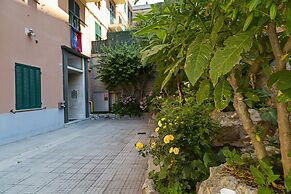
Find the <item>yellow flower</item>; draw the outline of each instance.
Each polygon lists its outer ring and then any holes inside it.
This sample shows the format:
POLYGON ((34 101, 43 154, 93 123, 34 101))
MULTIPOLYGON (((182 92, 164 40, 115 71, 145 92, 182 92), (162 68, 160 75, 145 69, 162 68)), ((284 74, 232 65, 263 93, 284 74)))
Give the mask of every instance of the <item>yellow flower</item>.
POLYGON ((167 118, 162 118, 161 121, 165 121, 166 119, 167 118))
POLYGON ((162 122, 160 121, 158 121, 158 126, 161 127, 162 127, 162 122))
POLYGON ((164 138, 164 143, 166 143, 166 144, 173 140, 174 140, 174 136, 172 135, 166 135, 164 138))
POLYGON ((256 134, 256 136, 255 136, 257 141, 259 141, 260 143, 261 139, 260 136, 256 134))
POLYGON ((169 153, 173 153, 174 148, 172 146, 169 151, 169 153))
POLYGON ((164 143, 166 143, 166 144, 170 142, 169 138, 166 136, 164 138, 164 143))
POLYGON ((163 129, 166 129, 167 127, 167 125, 165 125, 164 124, 163 129))
POLYGON ((160 128, 158 126, 155 130, 155 131, 157 134, 160 128))
POLYGON ((173 151, 175 155, 178 155, 179 153, 179 148, 175 147, 174 149, 173 147, 173 151))
POLYGON ((137 142, 135 146, 136 147, 136 151, 137 149, 138 151, 142 149, 143 149, 144 145, 143 143, 139 142, 137 142))
POLYGON ((171 123, 169 123, 169 126, 173 126, 173 124, 171 123))
POLYGON ((184 124, 183 120, 181 123, 182 124, 184 124))
POLYGON ((151 143, 151 147, 150 145, 151 149, 155 149, 156 147, 156 143, 155 142, 151 143))

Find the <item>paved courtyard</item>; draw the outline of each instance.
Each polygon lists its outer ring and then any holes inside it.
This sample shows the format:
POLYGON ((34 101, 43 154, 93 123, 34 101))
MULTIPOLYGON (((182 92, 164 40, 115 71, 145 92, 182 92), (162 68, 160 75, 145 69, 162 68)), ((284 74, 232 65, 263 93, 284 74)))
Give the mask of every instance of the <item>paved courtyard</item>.
POLYGON ((147 130, 147 123, 142 120, 108 120, 94 121, 89 120, 71 125, 65 128, 12 143, 0 146, 0 193, 19 193, 23 194, 28 193, 38 193, 43 194, 50 193, 59 194, 70 193, 74 194, 89 193, 96 193, 113 194, 117 193, 132 194, 139 194, 144 180, 144 174, 146 167, 146 159, 139 156, 135 150, 134 144, 139 140, 145 140, 147 135, 137 134, 147 130))

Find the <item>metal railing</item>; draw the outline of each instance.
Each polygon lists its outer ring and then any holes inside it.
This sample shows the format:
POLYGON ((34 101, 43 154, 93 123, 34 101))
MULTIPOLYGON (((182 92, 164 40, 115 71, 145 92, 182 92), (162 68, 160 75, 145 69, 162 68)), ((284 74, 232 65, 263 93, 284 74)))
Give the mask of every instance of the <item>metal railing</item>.
POLYGON ((93 41, 91 42, 92 46, 91 52, 92 54, 101 53, 103 45, 104 46, 108 46, 113 47, 118 44, 122 43, 126 43, 130 44, 132 41, 132 31, 121 31, 119 32, 108 32, 107 35, 108 40, 103 40, 93 41))

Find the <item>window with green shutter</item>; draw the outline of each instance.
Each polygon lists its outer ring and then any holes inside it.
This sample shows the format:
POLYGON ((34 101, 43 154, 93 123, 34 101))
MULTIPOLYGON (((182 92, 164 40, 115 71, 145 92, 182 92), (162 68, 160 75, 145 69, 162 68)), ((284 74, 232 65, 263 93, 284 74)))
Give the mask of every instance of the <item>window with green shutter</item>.
POLYGON ((16 92, 15 90, 16 96, 16 110, 20 110, 37 108, 41 108, 41 73, 40 68, 16 63, 15 66, 15 86, 16 92))
POLYGON ((95 23, 95 34, 96 40, 101 40, 101 27, 96 21, 95 23))

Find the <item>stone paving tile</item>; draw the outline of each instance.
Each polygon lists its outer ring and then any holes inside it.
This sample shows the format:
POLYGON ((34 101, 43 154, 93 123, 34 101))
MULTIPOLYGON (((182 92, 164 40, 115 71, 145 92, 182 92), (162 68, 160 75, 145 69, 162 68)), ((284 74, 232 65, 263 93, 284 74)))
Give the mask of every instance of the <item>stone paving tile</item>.
POLYGON ((145 121, 141 120, 108 120, 106 121, 84 121, 59 130, 37 136, 13 143, 0 146, 0 193, 11 194, 17 193, 50 194, 62 194, 66 193, 75 194, 90 193, 99 194, 113 194, 117 193, 130 194, 137 194, 141 193, 141 187, 144 180, 144 174, 146 167, 146 159, 139 157, 133 145, 139 140, 146 140, 147 135, 139 135, 136 133, 148 127, 145 121))

